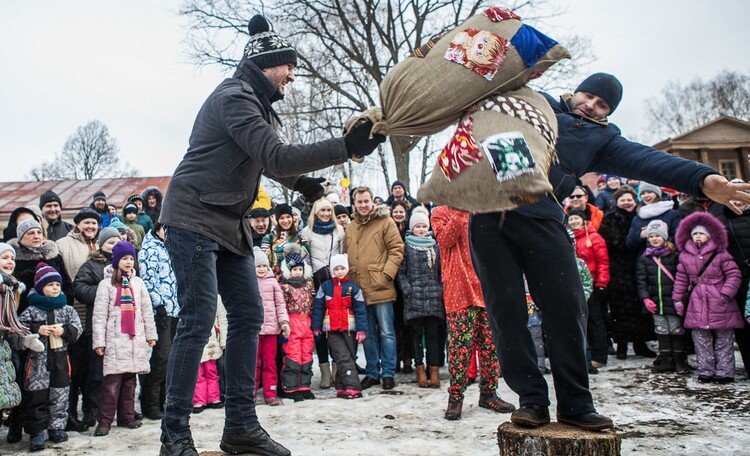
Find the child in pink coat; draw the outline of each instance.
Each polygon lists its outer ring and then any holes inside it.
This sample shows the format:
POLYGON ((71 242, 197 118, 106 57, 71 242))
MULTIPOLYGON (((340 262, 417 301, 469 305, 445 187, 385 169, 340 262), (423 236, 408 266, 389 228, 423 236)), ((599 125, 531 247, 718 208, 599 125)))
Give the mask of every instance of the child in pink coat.
POLYGON ((259 384, 263 384, 263 393, 265 401, 268 405, 274 406, 282 404, 277 396, 277 387, 278 381, 276 361, 277 343, 277 338, 280 333, 287 339, 291 331, 283 293, 269 264, 268 257, 259 248, 255 247, 254 252, 257 279, 264 310, 264 320, 259 336, 256 375, 256 391, 259 384))

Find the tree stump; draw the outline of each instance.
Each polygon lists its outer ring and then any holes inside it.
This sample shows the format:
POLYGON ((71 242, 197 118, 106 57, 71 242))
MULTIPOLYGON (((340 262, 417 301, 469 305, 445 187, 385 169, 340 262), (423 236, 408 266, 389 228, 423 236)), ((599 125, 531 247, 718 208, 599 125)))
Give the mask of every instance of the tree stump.
POLYGON ((621 446, 621 438, 613 432, 593 432, 585 431, 576 427, 558 423, 553 423, 537 428, 528 428, 520 427, 509 422, 505 422, 498 427, 499 456, 620 456, 621 446))
POLYGON ((225 455, 227 454, 222 451, 203 451, 199 453, 199 456, 227 456, 225 455))

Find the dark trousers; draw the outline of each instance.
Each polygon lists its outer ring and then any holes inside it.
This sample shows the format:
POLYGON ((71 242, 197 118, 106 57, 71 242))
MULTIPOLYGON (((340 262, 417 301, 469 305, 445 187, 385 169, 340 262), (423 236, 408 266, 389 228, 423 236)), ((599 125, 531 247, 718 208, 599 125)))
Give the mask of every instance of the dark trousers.
POLYGON ((134 411, 136 383, 136 373, 125 373, 123 374, 113 374, 104 376, 98 411, 98 426, 105 427, 111 427, 116 411, 118 423, 122 425, 135 421, 134 411))
POLYGON ((171 328, 171 318, 168 316, 165 308, 162 306, 154 309, 156 327, 158 336, 158 340, 156 344, 153 348, 150 360, 150 372, 144 375, 140 375, 141 391, 140 401, 141 405, 141 411, 148 414, 161 410, 163 405, 161 398, 164 396, 163 391, 166 386, 166 373, 169 354, 172 345, 171 328))
POLYGON ((203 350, 214 327, 218 293, 227 309, 228 324, 224 376, 226 382, 225 397, 226 404, 224 430, 230 432, 240 432, 257 428, 258 422, 255 407, 255 371, 258 348, 258 338, 263 320, 263 309, 258 288, 253 257, 237 255, 205 236, 183 229, 167 227, 166 242, 177 281, 178 300, 180 305, 179 321, 169 357, 167 372, 167 393, 161 438, 163 442, 175 442, 191 436, 189 420, 193 407, 192 402, 203 350))
POLYGON ((87 411, 85 406, 89 392, 87 388, 87 382, 89 366, 89 354, 92 344, 92 338, 91 334, 82 334, 76 342, 68 346, 68 352, 70 364, 70 370, 71 374, 70 378, 69 401, 68 413, 70 417, 78 418, 79 393, 81 396, 84 407, 83 411, 85 415, 87 411))
POLYGON ((315 349, 319 364, 329 363, 329 353, 327 341, 324 337, 319 337, 315 339, 315 349))
POLYGON ((591 353, 591 360, 606 364, 608 356, 608 349, 606 324, 602 312, 602 302, 606 301, 606 290, 599 290, 595 288, 588 300, 587 337, 588 342, 591 353))
POLYGON ((403 366, 411 365, 414 358, 415 358, 413 336, 413 330, 408 323, 404 321, 404 302, 403 295, 399 287, 396 287, 397 291, 397 298, 393 305, 394 311, 394 322, 396 337, 397 364, 396 365, 398 371, 399 363, 403 362, 403 366))
POLYGON ((506 383, 519 397, 520 404, 532 404, 549 405, 548 386, 537 366, 536 352, 531 335, 527 328, 528 317, 523 277, 525 273, 531 296, 544 316, 543 325, 557 398, 558 413, 572 416, 595 411, 589 387, 587 365, 585 353, 587 309, 571 243, 561 223, 551 220, 535 219, 511 212, 482 214, 471 217, 469 232, 474 265, 481 284, 496 347, 506 383))
POLYGON ((362 390, 355 364, 355 343, 356 341, 354 333, 339 331, 330 331, 327 335, 327 342, 329 346, 329 350, 336 361, 337 367, 336 374, 334 382, 336 390, 362 390))
POLYGON ((443 349, 439 342, 439 328, 443 321, 436 317, 423 317, 410 320, 409 322, 412 332, 412 340, 415 365, 424 365, 424 354, 426 349, 427 366, 439 366, 440 360, 440 353, 443 349))
POLYGON ((97 416, 103 381, 103 356, 98 356, 89 343, 87 352, 88 358, 88 370, 85 389, 86 393, 83 397, 83 409, 84 415, 97 416))

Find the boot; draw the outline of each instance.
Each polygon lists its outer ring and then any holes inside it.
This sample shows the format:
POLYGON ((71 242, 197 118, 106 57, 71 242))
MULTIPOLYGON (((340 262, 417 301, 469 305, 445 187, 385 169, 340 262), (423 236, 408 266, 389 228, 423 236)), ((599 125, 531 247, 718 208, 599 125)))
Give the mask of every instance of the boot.
POLYGON ((419 387, 424 388, 428 386, 428 382, 425 367, 424 365, 417 365, 416 368, 416 375, 417 383, 419 387))
POLYGON ((617 344, 616 357, 618 359, 623 360, 627 359, 628 343, 626 342, 621 342, 617 344))
POLYGON ((656 353, 649 349, 649 348, 645 341, 638 341, 633 343, 634 351, 636 355, 648 358, 656 358, 656 353))
POLYGON ((673 354, 672 343, 669 335, 658 335, 659 348, 659 352, 654 362, 651 370, 655 373, 674 372, 675 368, 675 360, 673 354))
POLYGON ((445 413, 445 420, 461 420, 462 407, 463 399, 455 399, 449 396, 448 406, 445 413))
POLYGON ((674 335, 670 336, 673 349, 675 368, 675 372, 681 374, 691 373, 692 367, 687 363, 686 336, 684 335, 674 335))
POLYGON ((330 363, 322 363, 319 367, 321 372, 320 389, 327 389, 331 387, 332 379, 332 373, 330 369, 330 363))
POLYGON ((440 386, 439 367, 437 366, 429 366, 430 377, 429 382, 429 386, 433 388, 439 388, 440 386))

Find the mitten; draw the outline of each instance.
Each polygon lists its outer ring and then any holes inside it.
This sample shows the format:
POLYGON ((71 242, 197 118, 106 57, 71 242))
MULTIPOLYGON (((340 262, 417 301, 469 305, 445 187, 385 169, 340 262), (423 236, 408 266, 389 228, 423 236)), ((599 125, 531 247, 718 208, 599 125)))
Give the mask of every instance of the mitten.
POLYGON ((370 136, 371 131, 373 127, 373 123, 368 120, 356 126, 344 137, 347 153, 350 158, 354 156, 366 156, 372 154, 379 144, 384 143, 386 139, 385 135, 377 134, 370 136))
POLYGON ((304 196, 305 200, 311 203, 314 202, 323 197, 324 193, 324 188, 321 184, 326 181, 326 178, 320 177, 312 177, 301 176, 297 180, 294 186, 294 190, 300 192, 304 196))
POLYGON ((285 322, 284 321, 281 325, 281 327, 282 335, 286 338, 288 338, 291 332, 291 329, 289 323, 285 322))
POLYGON ((683 316, 685 311, 683 303, 678 301, 679 302, 675 302, 674 305, 676 311, 678 315, 683 316))
POLYGON ((656 303, 652 300, 649 298, 645 298, 644 297, 643 302, 646 308, 650 313, 655 314, 657 307, 656 303))
POLYGON ((357 331, 355 337, 358 343, 362 343, 365 339, 366 338, 366 334, 365 331, 357 331))
POLYGON ((44 345, 39 338, 39 334, 30 334, 23 337, 22 344, 25 348, 35 352, 43 352, 45 348, 44 345))

